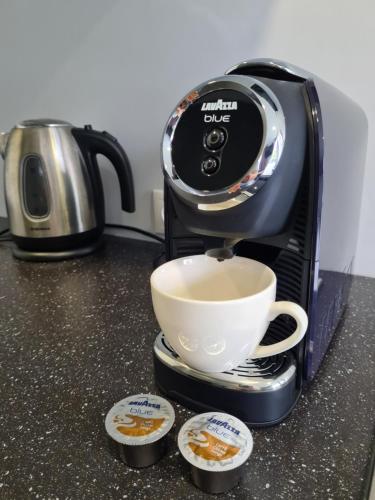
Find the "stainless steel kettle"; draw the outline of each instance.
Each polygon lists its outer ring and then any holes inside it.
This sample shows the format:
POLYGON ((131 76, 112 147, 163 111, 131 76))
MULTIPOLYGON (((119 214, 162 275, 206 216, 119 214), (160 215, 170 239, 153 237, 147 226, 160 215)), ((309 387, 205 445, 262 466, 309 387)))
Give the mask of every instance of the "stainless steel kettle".
POLYGON ((0 134, 0 152, 5 161, 5 196, 11 233, 16 245, 14 252, 16 257, 31 260, 54 260, 87 254, 94 250, 99 244, 105 221, 103 188, 96 158, 96 154, 102 154, 110 160, 116 171, 120 185, 122 209, 128 212, 135 211, 133 179, 129 162, 125 152, 116 139, 106 132, 97 132, 89 125, 79 129, 64 121, 47 119, 26 120, 18 124, 8 133, 0 134))

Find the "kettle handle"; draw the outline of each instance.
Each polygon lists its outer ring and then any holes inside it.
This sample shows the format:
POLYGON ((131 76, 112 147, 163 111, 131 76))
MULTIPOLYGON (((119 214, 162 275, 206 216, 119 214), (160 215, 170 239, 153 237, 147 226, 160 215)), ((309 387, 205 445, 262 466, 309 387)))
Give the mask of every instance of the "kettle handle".
POLYGON ((131 212, 135 212, 135 198, 132 172, 128 158, 124 150, 116 138, 107 132, 100 132, 92 129, 91 125, 85 125, 85 128, 73 128, 72 133, 83 152, 87 152, 89 156, 94 155, 101 154, 107 158, 112 164, 116 171, 120 186, 121 198, 121 206, 124 211, 131 212))

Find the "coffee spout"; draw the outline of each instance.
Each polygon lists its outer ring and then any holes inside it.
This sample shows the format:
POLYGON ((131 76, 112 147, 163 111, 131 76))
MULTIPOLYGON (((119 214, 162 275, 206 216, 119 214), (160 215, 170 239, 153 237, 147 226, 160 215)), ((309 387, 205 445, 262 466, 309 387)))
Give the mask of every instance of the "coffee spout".
POLYGON ((205 252, 206 255, 215 258, 219 261, 222 261, 233 258, 234 254, 233 247, 242 239, 225 239, 222 247, 210 249, 205 252))

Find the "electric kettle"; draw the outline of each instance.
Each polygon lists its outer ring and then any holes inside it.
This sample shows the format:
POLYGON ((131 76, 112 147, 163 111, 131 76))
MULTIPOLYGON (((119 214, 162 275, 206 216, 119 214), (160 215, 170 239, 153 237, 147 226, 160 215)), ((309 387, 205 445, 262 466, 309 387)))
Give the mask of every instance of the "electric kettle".
POLYGON ((120 186, 122 210, 133 213, 135 208, 133 180, 131 169, 126 153, 116 139, 108 133, 96 131, 89 125, 78 128, 65 121, 46 119, 20 121, 9 133, 0 133, 0 153, 5 161, 5 197, 12 237, 16 245, 13 251, 16 257, 27 260, 57 260, 87 254, 95 250, 100 243, 105 221, 103 189, 96 155, 101 154, 108 158, 116 170, 120 186))

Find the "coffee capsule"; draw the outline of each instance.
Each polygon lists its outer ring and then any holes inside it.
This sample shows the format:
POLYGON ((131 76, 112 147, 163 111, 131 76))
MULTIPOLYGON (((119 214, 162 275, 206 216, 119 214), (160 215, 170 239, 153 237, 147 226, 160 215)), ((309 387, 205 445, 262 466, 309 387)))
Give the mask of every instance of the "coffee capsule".
POLYGON ((105 420, 105 427, 110 440, 111 449, 115 456, 131 467, 140 468, 149 466, 155 463, 165 454, 167 447, 167 435, 174 423, 175 415, 172 405, 165 399, 155 395, 147 394, 140 394, 127 397, 114 405, 108 413, 105 420))
POLYGON ((253 439, 250 431, 242 421, 235 417, 225 413, 209 412, 194 416, 183 425, 178 436, 178 445, 181 453, 191 467, 191 476, 194 484, 203 491, 210 493, 222 493, 231 489, 240 481, 244 466, 252 451, 253 445, 253 439))

